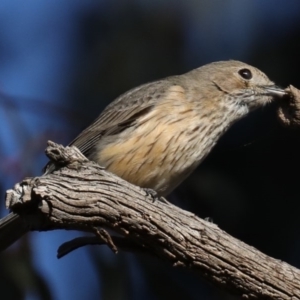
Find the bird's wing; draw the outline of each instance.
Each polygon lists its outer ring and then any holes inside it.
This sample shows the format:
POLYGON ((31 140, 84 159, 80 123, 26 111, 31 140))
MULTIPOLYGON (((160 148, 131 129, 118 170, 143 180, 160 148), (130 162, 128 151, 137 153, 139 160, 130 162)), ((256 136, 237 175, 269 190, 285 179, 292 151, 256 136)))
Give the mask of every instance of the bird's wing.
POLYGON ((134 125, 137 119, 148 113, 163 94, 172 84, 172 83, 167 80, 162 80, 142 85, 133 89, 120 96, 108 106, 106 108, 95 121, 75 138, 70 144, 70 146, 76 146, 84 155, 88 156, 89 153, 97 143, 103 136, 112 135, 116 134, 134 125))
MULTIPOLYGON (((168 79, 158 81, 142 85, 131 90, 120 96, 110 103, 93 123, 78 135, 68 146, 76 146, 87 158, 89 155, 102 137, 119 133, 134 125, 137 119, 148 113, 152 109, 159 99, 173 83, 168 79)), ((43 169, 45 174, 53 172, 56 166, 49 162, 43 169)))

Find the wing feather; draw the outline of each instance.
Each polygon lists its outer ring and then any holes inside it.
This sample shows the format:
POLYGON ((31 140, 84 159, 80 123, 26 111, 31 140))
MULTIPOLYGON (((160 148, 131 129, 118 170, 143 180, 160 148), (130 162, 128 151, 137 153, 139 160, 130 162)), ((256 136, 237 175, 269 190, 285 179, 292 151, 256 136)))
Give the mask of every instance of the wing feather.
POLYGON ((146 114, 151 110, 157 101, 157 97, 165 92, 172 83, 165 80, 161 80, 143 85, 133 89, 120 96, 109 105, 105 109, 94 122, 75 138, 69 145, 76 146, 84 155, 88 156, 89 153, 103 136, 112 135, 116 134, 130 127, 135 123, 137 119, 146 114))
MULTIPOLYGON (((77 136, 68 146, 75 146, 87 157, 89 157, 95 147, 101 139, 102 137, 119 133, 134 125, 137 119, 151 111, 157 102, 174 83, 172 79, 178 76, 174 76, 161 80, 145 84, 130 90, 117 98, 105 108, 103 112, 98 116, 94 122, 77 136)), ((45 174, 50 173, 56 168, 50 161, 44 168, 45 174)))

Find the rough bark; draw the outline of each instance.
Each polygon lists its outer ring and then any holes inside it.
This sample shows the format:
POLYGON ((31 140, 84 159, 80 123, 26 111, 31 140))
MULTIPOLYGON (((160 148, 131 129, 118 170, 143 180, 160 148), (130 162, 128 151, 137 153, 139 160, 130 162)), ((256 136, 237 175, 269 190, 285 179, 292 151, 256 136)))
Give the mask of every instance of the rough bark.
POLYGON ((291 85, 285 89, 288 94, 288 96, 281 99, 278 110, 278 115, 279 119, 285 126, 289 126, 297 128, 299 128, 300 124, 300 90, 291 85))
POLYGON ((289 265, 266 255, 227 234, 216 225, 203 220, 192 214, 156 197, 155 193, 130 184, 114 175, 107 172, 100 166, 88 160, 75 148, 65 148, 50 142, 47 151, 47 155, 58 164, 63 165, 53 173, 39 177, 26 179, 7 192, 7 206, 17 213, 35 230, 75 229, 94 233, 94 237, 78 239, 65 244, 59 249, 59 257, 81 246, 88 244, 106 244, 115 252, 119 250, 141 251, 167 261, 173 266, 189 268, 200 274, 214 284, 248 299, 300 299, 300 271, 289 265), (118 233, 118 236, 112 236, 104 228, 108 228, 118 233))

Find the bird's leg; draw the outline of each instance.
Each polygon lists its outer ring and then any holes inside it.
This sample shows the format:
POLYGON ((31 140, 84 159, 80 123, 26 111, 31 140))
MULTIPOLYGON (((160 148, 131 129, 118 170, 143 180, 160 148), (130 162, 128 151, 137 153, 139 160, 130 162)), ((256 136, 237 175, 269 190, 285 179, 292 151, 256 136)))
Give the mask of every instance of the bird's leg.
POLYGON ((159 196, 157 192, 155 190, 148 188, 144 188, 145 193, 146 191, 146 196, 151 196, 153 200, 154 203, 157 200, 165 204, 169 205, 172 204, 163 197, 164 196, 159 196))

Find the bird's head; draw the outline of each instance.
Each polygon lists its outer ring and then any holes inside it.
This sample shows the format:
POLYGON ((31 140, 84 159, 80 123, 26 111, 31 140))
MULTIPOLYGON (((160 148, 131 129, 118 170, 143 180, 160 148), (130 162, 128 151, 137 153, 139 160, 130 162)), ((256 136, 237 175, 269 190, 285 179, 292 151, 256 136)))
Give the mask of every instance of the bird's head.
POLYGON ((288 95, 286 91, 278 87, 264 73, 258 69, 242 62, 230 60, 216 62, 205 65, 186 74, 187 78, 195 80, 198 89, 198 93, 202 98, 200 102, 204 102, 209 101, 211 105, 217 105, 219 110, 223 107, 225 111, 231 110, 233 119, 237 119, 247 114, 247 113, 272 101, 276 98, 281 98, 288 95))
POLYGON ((212 85, 222 93, 230 97, 223 97, 232 102, 233 105, 237 105, 246 108, 250 111, 253 110, 270 102, 276 98, 281 98, 287 95, 287 92, 273 83, 262 71, 254 67, 239 61, 221 61, 207 65, 207 74, 212 85))

